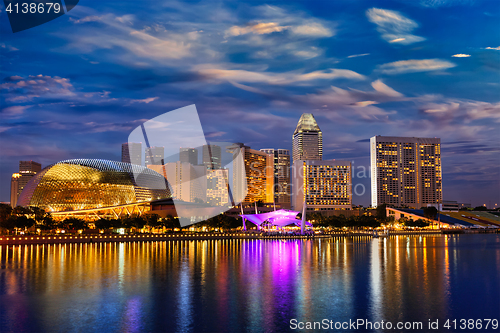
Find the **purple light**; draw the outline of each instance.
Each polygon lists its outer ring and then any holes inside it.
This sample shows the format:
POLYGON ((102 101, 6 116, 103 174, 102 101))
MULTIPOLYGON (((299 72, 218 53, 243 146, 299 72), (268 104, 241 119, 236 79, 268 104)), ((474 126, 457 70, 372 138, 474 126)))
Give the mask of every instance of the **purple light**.
MULTIPOLYGON (((300 226, 300 220, 296 219, 296 216, 301 212, 281 209, 276 211, 266 213, 258 214, 253 214, 239 215, 243 218, 259 227, 265 222, 267 222, 273 225, 281 228, 282 227, 290 225, 300 226)), ((313 226, 309 222, 305 222, 307 226, 313 226)))

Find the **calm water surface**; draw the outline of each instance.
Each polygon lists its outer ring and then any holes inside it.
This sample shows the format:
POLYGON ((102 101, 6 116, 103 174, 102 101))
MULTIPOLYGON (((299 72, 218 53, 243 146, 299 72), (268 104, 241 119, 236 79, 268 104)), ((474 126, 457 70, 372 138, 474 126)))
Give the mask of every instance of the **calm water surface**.
POLYGON ((363 237, 278 241, 244 240, 150 242, 52 245, 0 246, 0 331, 29 332, 140 332, 145 331, 210 332, 255 332, 290 331, 290 320, 317 321, 328 319, 339 322, 360 319, 375 321, 420 321, 427 325, 429 320, 500 318, 500 235, 496 234, 444 236, 404 236, 374 239, 363 237))

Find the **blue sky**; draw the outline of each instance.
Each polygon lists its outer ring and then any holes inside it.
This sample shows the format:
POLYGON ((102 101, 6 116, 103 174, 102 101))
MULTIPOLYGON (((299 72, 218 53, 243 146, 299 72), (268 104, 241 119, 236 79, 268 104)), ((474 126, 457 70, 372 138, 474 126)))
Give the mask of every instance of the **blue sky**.
MULTIPOLYGON (((196 104, 206 136, 213 141, 243 142, 254 148, 291 148, 291 135, 301 114, 307 111, 314 114, 323 132, 325 157, 353 161, 356 175, 363 176, 362 170, 369 167, 369 138, 375 135, 441 137, 443 145, 443 195, 445 200, 457 200, 475 205, 500 203, 500 3, 496 1, 298 1, 247 2, 239 1, 163 1, 104 2, 83 0, 66 15, 34 28, 13 35, 3 6, 0 13, 0 93, 0 201, 9 201, 10 175, 17 170, 19 160, 32 159, 46 165, 69 158, 93 158, 120 159, 121 143, 126 142, 131 130, 146 120, 183 106, 196 104)), ((369 179, 356 177, 353 183, 366 185, 366 194, 354 197, 354 204, 369 205, 369 179)))

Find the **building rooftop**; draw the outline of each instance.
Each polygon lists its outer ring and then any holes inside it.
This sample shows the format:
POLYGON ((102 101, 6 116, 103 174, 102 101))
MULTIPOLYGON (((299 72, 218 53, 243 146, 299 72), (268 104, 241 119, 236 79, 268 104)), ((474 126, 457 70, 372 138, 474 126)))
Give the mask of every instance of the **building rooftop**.
POLYGON ((295 134, 302 132, 321 132, 321 131, 313 115, 314 114, 307 113, 303 113, 300 118, 294 133, 295 134))

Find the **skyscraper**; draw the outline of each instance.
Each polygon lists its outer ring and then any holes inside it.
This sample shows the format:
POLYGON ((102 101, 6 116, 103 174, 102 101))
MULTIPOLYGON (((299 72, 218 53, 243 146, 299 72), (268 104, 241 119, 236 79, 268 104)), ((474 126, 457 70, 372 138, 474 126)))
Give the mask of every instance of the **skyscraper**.
POLYGON ((273 202, 274 170, 273 162, 274 158, 272 155, 260 151, 254 150, 247 146, 241 143, 237 143, 226 148, 236 156, 233 159, 233 178, 232 185, 233 189, 232 193, 234 201, 240 201, 246 203, 253 203, 258 201, 267 202, 273 202), (237 154, 241 154, 241 158, 236 158, 237 154))
POLYGON ((179 155, 179 161, 182 163, 189 163, 193 165, 198 165, 198 150, 194 148, 180 148, 179 155))
POLYGON ((19 188, 19 178, 21 177, 19 173, 14 173, 11 178, 11 184, 10 203, 12 208, 16 207, 18 198, 20 193, 19 188))
POLYGON ((220 169, 221 167, 221 147, 216 145, 204 145, 203 148, 203 152, 202 156, 203 160, 203 165, 205 165, 207 169, 211 170, 220 169))
POLYGON ((228 187, 229 181, 228 169, 218 169, 214 170, 207 170, 207 203, 211 205, 218 206, 225 205, 229 203, 228 187))
POLYGON ((285 149, 261 149, 260 151, 264 152, 268 154, 272 155, 273 159, 274 179, 274 202, 282 205, 282 206, 290 206, 291 202, 290 169, 290 154, 289 150, 285 149))
POLYGON ((151 165, 161 165, 163 164, 164 156, 164 147, 153 147, 155 146, 146 148, 145 153, 145 164, 146 166, 151 165))
POLYGON ((142 144, 140 143, 123 143, 122 146, 122 150, 121 161, 125 163, 128 163, 138 165, 142 165, 142 144))
POLYGON ((26 185, 37 173, 41 171, 41 164, 33 161, 19 161, 19 173, 13 173, 11 180, 11 206, 14 207, 17 205, 17 201, 22 191, 26 185))
POLYGON ((294 192, 293 199, 293 209, 301 211, 305 200, 307 206, 307 211, 323 211, 343 209, 349 211, 352 207, 351 165, 350 161, 342 161, 328 160, 324 161, 310 160, 298 160, 294 162, 292 173, 292 179, 294 192))
POLYGON ((322 142, 322 133, 313 115, 309 113, 304 113, 300 118, 296 128, 292 137, 292 145, 293 161, 300 160, 322 160, 323 151, 322 142))
POLYGON ((391 204, 398 207, 405 206, 416 208, 429 205, 437 206, 442 203, 442 184, 440 138, 393 137, 375 136, 370 139, 371 177, 371 188, 372 206, 375 207, 380 204, 391 204))

